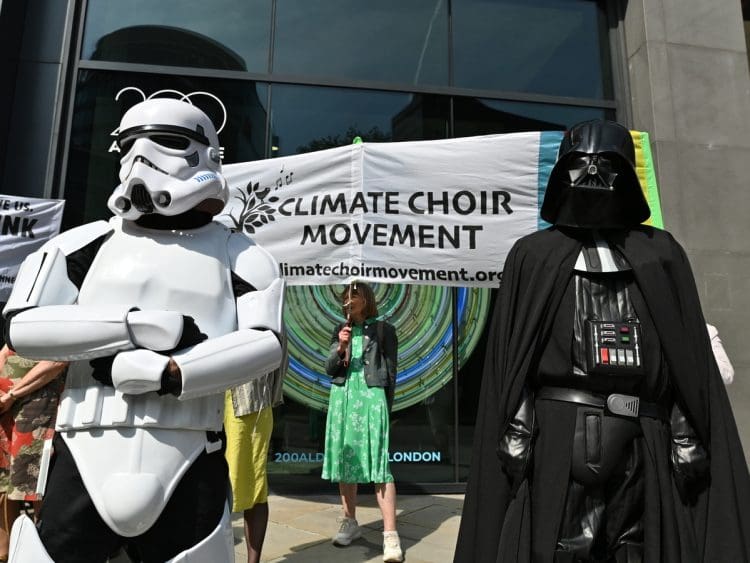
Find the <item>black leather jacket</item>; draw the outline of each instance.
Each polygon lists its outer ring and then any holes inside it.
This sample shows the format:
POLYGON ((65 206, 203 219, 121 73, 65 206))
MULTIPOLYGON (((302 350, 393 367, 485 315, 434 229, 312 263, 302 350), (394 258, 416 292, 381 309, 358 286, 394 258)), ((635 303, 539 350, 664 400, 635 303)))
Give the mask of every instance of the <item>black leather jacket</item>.
MULTIPOLYGON (((365 381, 369 387, 385 387, 389 408, 392 406, 395 386, 397 367, 397 351, 398 341, 395 328, 387 322, 368 319, 363 326, 363 360, 365 381), (382 336, 378 337, 378 325, 380 324, 382 336)), ((343 357, 338 355, 338 334, 345 323, 340 323, 334 327, 329 348, 329 353, 326 363, 326 373, 332 377, 332 383, 338 385, 344 385, 348 374, 347 366, 344 365, 343 357)))

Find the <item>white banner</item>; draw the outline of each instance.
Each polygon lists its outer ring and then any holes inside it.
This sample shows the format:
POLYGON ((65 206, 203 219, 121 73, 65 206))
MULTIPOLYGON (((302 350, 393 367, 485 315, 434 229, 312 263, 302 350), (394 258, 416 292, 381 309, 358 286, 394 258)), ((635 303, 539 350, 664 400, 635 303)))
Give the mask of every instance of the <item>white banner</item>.
POLYGON ((59 233, 65 201, 6 195, 0 194, 0 302, 7 301, 19 267, 26 256, 34 251, 50 238, 59 233))
POLYGON ((387 143, 364 143, 305 154, 223 166, 231 191, 230 202, 218 220, 244 231, 275 256, 290 285, 344 283, 354 280, 497 288, 506 254, 516 239, 537 229, 538 221, 540 132, 534 132, 430 141, 387 143))

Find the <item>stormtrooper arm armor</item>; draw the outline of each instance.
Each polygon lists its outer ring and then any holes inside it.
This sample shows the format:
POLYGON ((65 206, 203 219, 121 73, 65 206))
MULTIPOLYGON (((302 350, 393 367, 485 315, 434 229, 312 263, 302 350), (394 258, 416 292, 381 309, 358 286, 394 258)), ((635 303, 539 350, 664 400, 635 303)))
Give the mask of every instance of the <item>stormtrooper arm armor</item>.
POLYGON ((278 267, 269 254, 254 245, 245 236, 230 239, 229 252, 233 257, 232 270, 245 286, 236 300, 238 330, 211 338, 174 352, 171 357, 148 350, 133 350, 119 353, 112 364, 112 380, 115 388, 125 393, 136 394, 152 391, 174 393, 181 401, 217 393, 259 377, 280 367, 282 356, 283 313, 285 281, 277 276, 278 267))
POLYGON ((178 398, 188 399, 225 390, 261 376, 279 367, 282 359, 282 348, 279 336, 282 332, 282 316, 285 282, 278 277, 268 288, 243 295, 237 300, 239 330, 223 336, 204 341, 191 348, 175 353, 173 358, 181 372, 182 390, 178 398))
POLYGON ((109 233, 111 227, 105 222, 96 222, 63 234, 29 256, 22 264, 4 313, 9 319, 8 337, 11 347, 23 355, 37 359, 64 360, 89 359, 111 355, 119 351, 140 348, 167 350, 174 347, 182 335, 183 319, 181 314, 168 311, 138 311, 126 305, 87 307, 76 305, 79 288, 70 278, 69 255, 81 250, 109 233))
POLYGON ((502 467, 508 478, 511 486, 511 492, 515 494, 526 475, 532 457, 534 436, 537 430, 535 418, 534 397, 528 390, 524 387, 518 408, 500 438, 497 450, 497 454, 500 459, 502 467))
POLYGON ((65 360, 82 360, 108 356, 120 351, 141 348, 157 350, 168 350, 174 348, 182 335, 183 319, 181 314, 170 311, 138 311, 126 306, 109 306, 87 307, 75 305, 43 306, 22 312, 12 318, 10 332, 11 345, 19 353, 36 359, 65 360))

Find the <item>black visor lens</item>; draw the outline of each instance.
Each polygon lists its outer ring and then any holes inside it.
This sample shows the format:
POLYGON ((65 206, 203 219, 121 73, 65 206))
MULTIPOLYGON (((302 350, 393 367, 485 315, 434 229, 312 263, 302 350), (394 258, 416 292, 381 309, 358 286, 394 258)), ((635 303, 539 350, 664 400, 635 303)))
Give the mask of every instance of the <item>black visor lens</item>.
POLYGON ((147 137, 153 142, 167 148, 179 150, 186 150, 192 141, 186 137, 178 135, 164 134, 152 134, 148 135, 132 136, 118 139, 118 146, 123 154, 128 153, 131 149, 135 141, 139 138, 147 137))
POLYGON ((182 136, 161 134, 148 135, 150 140, 164 147, 172 149, 184 150, 188 148, 190 144, 190 139, 182 136))
POLYGON ((120 149, 123 154, 128 153, 132 147, 136 139, 135 137, 131 137, 126 139, 117 139, 117 143, 120 149))

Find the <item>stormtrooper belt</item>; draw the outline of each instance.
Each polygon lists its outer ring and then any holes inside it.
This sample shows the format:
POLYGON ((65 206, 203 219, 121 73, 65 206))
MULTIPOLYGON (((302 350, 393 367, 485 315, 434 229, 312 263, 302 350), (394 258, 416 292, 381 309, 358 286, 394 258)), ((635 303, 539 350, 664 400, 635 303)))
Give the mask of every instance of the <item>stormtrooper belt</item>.
POLYGON ((554 387, 547 386, 540 389, 536 394, 536 400, 551 400, 568 402, 605 409, 609 413, 616 415, 634 418, 641 417, 648 417, 668 421, 669 417, 666 408, 655 403, 643 401, 637 396, 618 394, 603 395, 572 388, 554 387))

